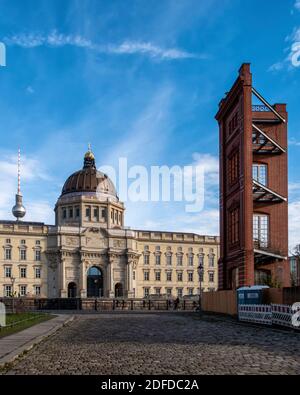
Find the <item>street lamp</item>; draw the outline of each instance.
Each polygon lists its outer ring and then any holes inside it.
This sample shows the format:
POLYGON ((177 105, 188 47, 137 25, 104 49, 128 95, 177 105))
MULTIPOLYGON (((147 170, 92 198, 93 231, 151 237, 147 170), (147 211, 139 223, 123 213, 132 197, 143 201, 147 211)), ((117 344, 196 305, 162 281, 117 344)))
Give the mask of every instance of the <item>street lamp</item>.
POLYGON ((199 283, 200 288, 199 289, 199 312, 202 313, 202 285, 203 269, 203 264, 204 263, 200 262, 198 267, 199 283))

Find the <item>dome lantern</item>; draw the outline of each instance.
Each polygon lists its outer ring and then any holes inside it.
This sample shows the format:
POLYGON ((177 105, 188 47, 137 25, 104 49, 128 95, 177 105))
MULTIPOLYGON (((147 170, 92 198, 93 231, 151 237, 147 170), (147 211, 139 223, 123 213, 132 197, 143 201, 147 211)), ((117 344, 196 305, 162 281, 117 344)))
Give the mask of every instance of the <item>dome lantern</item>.
POLYGON ((90 168, 90 167, 96 169, 95 161, 95 157, 92 151, 91 152, 91 147, 90 142, 88 146, 88 150, 85 154, 84 159, 84 164, 83 169, 90 168))
POLYGON ((67 180, 66 180, 62 189, 61 196, 62 197, 73 195, 95 196, 97 200, 104 200, 111 199, 114 201, 119 201, 115 187, 113 183, 109 177, 102 172, 97 170, 95 162, 95 157, 93 153, 89 144, 88 150, 84 156, 84 164, 82 169, 70 175, 67 180))

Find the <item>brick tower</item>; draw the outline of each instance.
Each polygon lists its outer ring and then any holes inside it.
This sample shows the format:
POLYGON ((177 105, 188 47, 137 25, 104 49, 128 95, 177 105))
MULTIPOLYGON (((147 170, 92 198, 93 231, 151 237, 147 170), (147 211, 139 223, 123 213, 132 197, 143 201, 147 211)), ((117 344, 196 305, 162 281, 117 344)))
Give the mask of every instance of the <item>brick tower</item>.
POLYGON ((219 289, 233 289, 243 286, 260 285, 267 284, 271 286, 289 286, 288 251, 288 207, 287 203, 288 189, 287 158, 287 113, 285 104, 270 105, 252 86, 252 75, 250 71, 250 64, 243 64, 240 69, 238 77, 231 89, 221 101, 216 118, 219 124, 220 148, 220 230, 221 242, 219 266, 219 289), (254 105, 254 100, 260 103, 254 105))

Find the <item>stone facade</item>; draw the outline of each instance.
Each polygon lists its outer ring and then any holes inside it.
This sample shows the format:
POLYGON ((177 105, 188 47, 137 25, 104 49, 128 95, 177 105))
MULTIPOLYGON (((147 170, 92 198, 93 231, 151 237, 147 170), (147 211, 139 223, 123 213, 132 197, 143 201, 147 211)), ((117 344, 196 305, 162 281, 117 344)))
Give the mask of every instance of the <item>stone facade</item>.
POLYGON ((124 226, 124 205, 119 200, 113 185, 107 176, 96 170, 92 153, 88 152, 85 157, 84 168, 69 177, 55 206, 55 225, 18 221, 0 221, 0 243, 2 255, 0 259, 0 297, 9 295, 47 297, 51 298, 64 297, 99 297, 112 298, 117 297, 140 298, 156 295, 173 297, 199 294, 199 279, 197 268, 201 261, 204 267, 202 290, 217 290, 217 263, 219 256, 219 238, 214 236, 201 236, 196 234, 133 230, 124 226))

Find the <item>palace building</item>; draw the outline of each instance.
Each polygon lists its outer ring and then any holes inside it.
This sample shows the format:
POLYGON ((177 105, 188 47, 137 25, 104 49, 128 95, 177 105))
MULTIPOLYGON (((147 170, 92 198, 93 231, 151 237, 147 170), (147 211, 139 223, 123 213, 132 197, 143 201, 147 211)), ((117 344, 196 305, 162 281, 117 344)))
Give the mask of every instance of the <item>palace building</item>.
POLYGON ((219 236, 203 236, 191 233, 134 230, 124 226, 124 205, 119 199, 114 185, 108 176, 97 170, 93 153, 89 149, 84 158, 83 168, 73 174, 66 180, 55 206, 55 226, 37 222, 27 222, 22 219, 26 213, 20 189, 20 173, 18 177, 18 191, 13 211, 16 221, 0 221, 0 297, 8 297, 14 295, 24 297, 64 298, 68 297, 145 298, 155 295, 161 297, 181 297, 198 295, 200 287, 198 269, 199 263, 203 268, 201 275, 201 291, 217 290, 218 278, 217 264, 219 257, 219 236))

